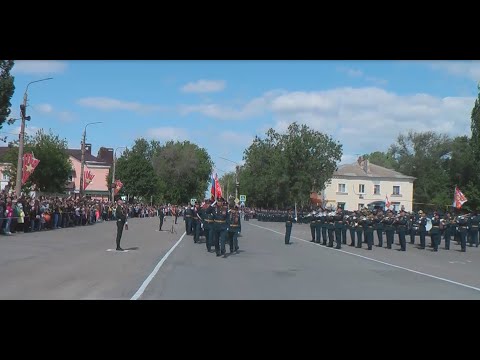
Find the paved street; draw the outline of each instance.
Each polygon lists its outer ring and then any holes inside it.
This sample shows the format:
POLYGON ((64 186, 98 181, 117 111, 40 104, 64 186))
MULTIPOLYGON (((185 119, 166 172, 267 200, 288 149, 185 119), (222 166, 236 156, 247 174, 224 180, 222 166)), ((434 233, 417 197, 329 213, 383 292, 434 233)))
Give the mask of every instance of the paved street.
MULTIPOLYGON (((185 236, 178 242, 184 232, 183 220, 179 218, 176 233, 158 232, 158 219, 129 219, 130 230, 125 232, 121 247, 132 250, 124 253, 106 250, 114 248, 115 222, 107 222, 88 227, 0 237, 0 299, 131 299, 134 295, 140 299, 480 299, 480 249, 467 247, 467 253, 460 253, 457 244, 449 251, 441 250, 437 253, 428 250, 420 250, 409 244, 406 252, 384 249, 376 247, 371 251, 344 246, 341 251, 309 243, 309 225, 294 225, 291 245, 284 245, 284 224, 252 221, 242 223, 242 235, 239 239, 240 253, 229 255, 225 258, 206 252, 205 243, 194 244, 191 236, 185 236)), ((170 230, 173 220, 167 217, 163 229, 170 230)))

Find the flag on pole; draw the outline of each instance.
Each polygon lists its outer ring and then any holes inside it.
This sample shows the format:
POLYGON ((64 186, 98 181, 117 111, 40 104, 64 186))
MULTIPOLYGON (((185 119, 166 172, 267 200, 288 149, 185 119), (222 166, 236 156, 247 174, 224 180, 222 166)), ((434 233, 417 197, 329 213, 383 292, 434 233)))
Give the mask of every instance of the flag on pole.
POLYGON ((298 222, 297 209, 297 205, 295 201, 295 221, 298 222))
POLYGON ((453 204, 452 206, 458 209, 460 209, 464 203, 468 201, 468 200, 458 187, 459 186, 455 186, 455 188, 453 204))
POLYGON ((25 153, 23 157, 23 164, 22 181, 22 185, 24 185, 35 169, 38 165, 40 161, 34 157, 33 153, 25 153))
POLYGON ((391 204, 388 198, 388 195, 386 195, 385 204, 385 210, 388 210, 389 209, 391 204))
POLYGON ((211 179, 211 197, 212 201, 216 200, 216 189, 215 178, 212 172, 211 179))
POLYGON ((85 165, 84 176, 84 190, 89 186, 95 176, 95 174, 93 174, 85 165))
POLYGON ((114 196, 115 195, 117 195, 123 186, 123 184, 120 180, 116 180, 114 184, 115 184, 114 196))
POLYGON ((218 180, 218 177, 216 173, 215 175, 215 184, 216 198, 218 198, 222 197, 222 190, 220 184, 218 180))

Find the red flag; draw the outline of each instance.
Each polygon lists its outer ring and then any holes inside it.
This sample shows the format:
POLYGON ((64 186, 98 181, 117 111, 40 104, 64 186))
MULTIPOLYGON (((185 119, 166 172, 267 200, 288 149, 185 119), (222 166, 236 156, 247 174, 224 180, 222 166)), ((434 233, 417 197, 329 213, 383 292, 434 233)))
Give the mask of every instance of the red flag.
POLYGON ((388 195, 386 195, 385 205, 385 209, 388 210, 390 208, 391 204, 388 198, 388 195))
POLYGON ((120 180, 116 180, 115 183, 115 187, 114 194, 117 195, 123 186, 123 184, 120 180))
POLYGON ((220 184, 218 180, 218 177, 216 173, 215 175, 215 183, 216 197, 218 198, 222 197, 222 190, 220 184))
POLYGON ((85 168, 84 173, 84 191, 92 181, 95 176, 85 165, 86 170, 85 168))
POLYGON ((464 203, 468 201, 468 200, 465 196, 456 185, 455 190, 454 197, 454 201, 453 206, 457 208, 458 209, 460 209, 464 203))
POLYGON ((38 165, 40 161, 40 160, 36 159, 32 153, 25 153, 23 157, 23 166, 22 181, 22 185, 24 185, 35 169, 38 165))

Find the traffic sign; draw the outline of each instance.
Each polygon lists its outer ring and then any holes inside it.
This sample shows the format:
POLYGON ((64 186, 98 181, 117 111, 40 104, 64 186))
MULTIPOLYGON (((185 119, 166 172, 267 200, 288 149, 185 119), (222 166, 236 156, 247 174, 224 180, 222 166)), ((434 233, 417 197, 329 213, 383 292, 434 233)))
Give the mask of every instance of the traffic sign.
POLYGON ((237 204, 238 205, 240 201, 239 200, 238 198, 235 198, 235 204, 237 204))
POLYGON ((240 201, 242 202, 246 202, 246 195, 240 195, 240 201))
POLYGON ((198 200, 196 198, 192 198, 190 202, 191 205, 195 205, 195 202, 198 200))

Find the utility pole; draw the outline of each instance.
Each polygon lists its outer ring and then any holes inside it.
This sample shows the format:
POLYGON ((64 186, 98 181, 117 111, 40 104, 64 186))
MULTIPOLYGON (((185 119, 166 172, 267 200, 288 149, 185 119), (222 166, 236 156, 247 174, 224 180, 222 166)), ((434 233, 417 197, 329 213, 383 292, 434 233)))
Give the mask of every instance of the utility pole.
POLYGON ((89 125, 103 123, 101 122, 93 122, 85 125, 81 144, 81 163, 80 184, 80 190, 79 188, 80 197, 83 197, 84 193, 84 176, 85 156, 85 150, 86 134, 86 130, 88 126, 89 125))
POLYGON ((112 202, 114 201, 115 191, 115 186, 116 168, 116 151, 119 149, 126 149, 126 147, 122 147, 124 146, 120 147, 117 147, 114 152, 113 164, 112 179, 112 187, 111 192, 112 202))
POLYGON ((238 199, 239 193, 239 165, 236 165, 236 171, 235 176, 236 186, 235 193, 236 199, 238 199))
POLYGON ((22 182, 23 163, 24 141, 25 125, 25 121, 30 121, 31 117, 26 115, 27 102, 28 96, 27 94, 29 85, 36 82, 45 81, 53 78, 46 78, 44 79, 38 80, 28 83, 24 95, 23 102, 20 106, 21 114, 21 125, 19 137, 19 150, 18 154, 17 167, 16 186, 15 191, 17 198, 20 197, 22 182))

